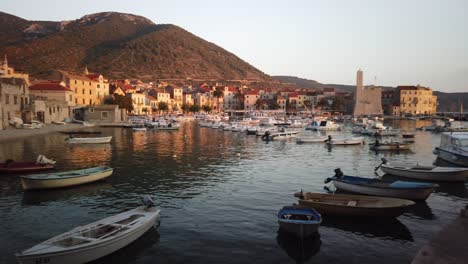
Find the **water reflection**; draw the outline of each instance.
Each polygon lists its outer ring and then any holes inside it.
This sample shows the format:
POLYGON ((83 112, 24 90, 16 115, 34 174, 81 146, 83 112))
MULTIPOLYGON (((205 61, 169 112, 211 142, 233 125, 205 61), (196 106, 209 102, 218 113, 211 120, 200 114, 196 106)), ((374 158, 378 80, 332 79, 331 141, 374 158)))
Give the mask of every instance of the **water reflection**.
POLYGON ((414 205, 410 207, 405 215, 412 218, 422 220, 435 220, 436 216, 433 214, 432 210, 425 201, 419 201, 414 204, 414 205))
POLYGON ((35 190, 27 191, 23 192, 22 205, 40 205, 51 202, 58 201, 65 201, 75 197, 81 198, 95 196, 100 195, 104 191, 112 189, 112 185, 110 183, 103 181, 96 182, 78 186, 67 188, 54 189, 46 190, 35 190))
POLYGON ((278 244, 287 254, 291 258, 297 262, 295 263, 303 263, 309 260, 310 258, 318 253, 321 245, 321 241, 319 233, 316 233, 315 235, 304 238, 298 238, 279 228, 276 239, 278 244))
POLYGON ((397 219, 393 218, 389 219, 379 219, 377 225, 375 219, 360 218, 350 217, 346 217, 346 221, 343 220, 343 217, 333 216, 326 216, 323 221, 321 225, 327 227, 334 228, 360 235, 368 237, 376 237, 386 239, 395 240, 399 240, 414 241, 411 233, 407 227, 397 219))

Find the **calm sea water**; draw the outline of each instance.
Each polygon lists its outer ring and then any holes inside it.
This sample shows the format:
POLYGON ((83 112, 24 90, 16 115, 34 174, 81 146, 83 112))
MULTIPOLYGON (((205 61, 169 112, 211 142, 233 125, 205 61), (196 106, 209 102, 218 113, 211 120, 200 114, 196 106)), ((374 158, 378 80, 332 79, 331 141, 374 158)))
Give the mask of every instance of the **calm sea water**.
MULTIPOLYGON (((342 217, 325 219, 319 230, 320 237, 301 242, 278 232, 276 213, 282 206, 294 203, 293 193, 301 189, 308 191, 324 192, 324 179, 332 175, 334 168, 339 167, 348 175, 373 176, 373 169, 384 155, 390 160, 413 161, 429 164, 435 159, 431 149, 439 144, 440 136, 429 132, 416 131, 416 142, 412 151, 401 153, 375 153, 366 146, 335 147, 329 150, 321 144, 308 144, 298 145, 293 141, 265 143, 254 136, 199 127, 194 123, 185 123, 179 131, 158 131, 136 132, 128 129, 112 128, 93 128, 114 137, 110 145, 69 145, 64 142, 66 135, 54 134, 1 143, 0 148, 0 159, 33 160, 40 153, 57 160, 57 170, 75 169, 92 166, 105 165, 115 168, 114 174, 105 181, 67 189, 23 192, 17 176, 0 176, 0 263, 15 263, 14 253, 78 226, 139 206, 142 195, 152 195, 162 210, 162 222, 158 231, 152 230, 129 246, 95 263, 293 263, 297 262, 316 263, 409 263, 420 247, 446 224, 452 221, 461 207, 468 201, 467 184, 442 183, 426 202, 419 203, 409 212, 394 220, 387 221, 375 219, 359 220, 342 217)), ((403 121, 391 125, 408 129, 428 124, 423 122, 403 121)))

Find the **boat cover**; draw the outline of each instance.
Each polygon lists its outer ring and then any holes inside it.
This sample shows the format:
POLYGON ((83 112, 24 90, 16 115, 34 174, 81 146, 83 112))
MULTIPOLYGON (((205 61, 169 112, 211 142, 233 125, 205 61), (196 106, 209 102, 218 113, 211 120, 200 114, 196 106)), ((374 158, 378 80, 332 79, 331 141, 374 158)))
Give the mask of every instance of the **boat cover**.
POLYGON ((423 188, 427 188, 434 187, 434 184, 430 183, 409 182, 404 181, 396 181, 389 185, 389 187, 401 189, 406 189, 423 188))

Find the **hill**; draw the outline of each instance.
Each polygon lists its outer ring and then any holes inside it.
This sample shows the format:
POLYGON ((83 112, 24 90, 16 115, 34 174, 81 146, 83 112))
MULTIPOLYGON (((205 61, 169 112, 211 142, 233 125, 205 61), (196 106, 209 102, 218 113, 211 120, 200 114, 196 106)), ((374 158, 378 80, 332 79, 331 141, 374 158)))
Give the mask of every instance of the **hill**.
POLYGON ((110 78, 137 78, 146 80, 195 78, 208 79, 245 79, 268 80, 269 76, 245 62, 233 54, 212 43, 206 41, 175 25, 158 25, 143 17, 129 14, 111 12, 92 14, 73 21, 52 22, 46 21, 29 21, 4 13, 0 13, 0 53, 8 55, 9 62, 19 68, 28 72, 33 76, 44 78, 50 75, 54 69, 81 71, 86 65, 91 71, 101 73, 110 78))

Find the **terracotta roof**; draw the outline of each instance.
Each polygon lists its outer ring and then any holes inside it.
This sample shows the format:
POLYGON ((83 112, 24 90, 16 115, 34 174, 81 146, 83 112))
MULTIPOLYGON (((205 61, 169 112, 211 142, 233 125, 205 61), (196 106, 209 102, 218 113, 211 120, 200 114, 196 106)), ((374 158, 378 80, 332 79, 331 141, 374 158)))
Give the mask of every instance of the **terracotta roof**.
POLYGON ((88 75, 81 73, 68 71, 58 70, 61 74, 71 79, 74 79, 86 81, 97 81, 97 79, 92 79, 96 77, 95 76, 99 77, 99 75, 95 74, 88 74, 88 75))
POLYGON ((257 91, 245 91, 244 94, 247 95, 259 95, 259 92, 257 91))
POLYGON ((99 76, 101 75, 97 74, 90 74, 86 75, 87 77, 95 81, 99 81, 99 76))
POLYGON ((292 92, 288 94, 289 98, 294 97, 298 97, 298 93, 296 92, 292 92))
POLYGON ((147 98, 151 101, 156 101, 158 100, 154 97, 149 95, 147 95, 147 98))
POLYGON ((136 88, 129 84, 124 84, 120 86, 124 91, 133 90, 137 89, 136 88))
POLYGON ((71 89, 65 86, 61 85, 61 83, 59 82, 50 81, 48 82, 43 82, 39 83, 29 86, 29 90, 38 90, 57 91, 72 91, 71 89))
POLYGON ((430 89, 425 87, 419 86, 399 86, 396 88, 399 88, 401 90, 430 90, 430 89))
POLYGON ((335 92, 335 89, 333 88, 323 88, 323 92, 335 92))

